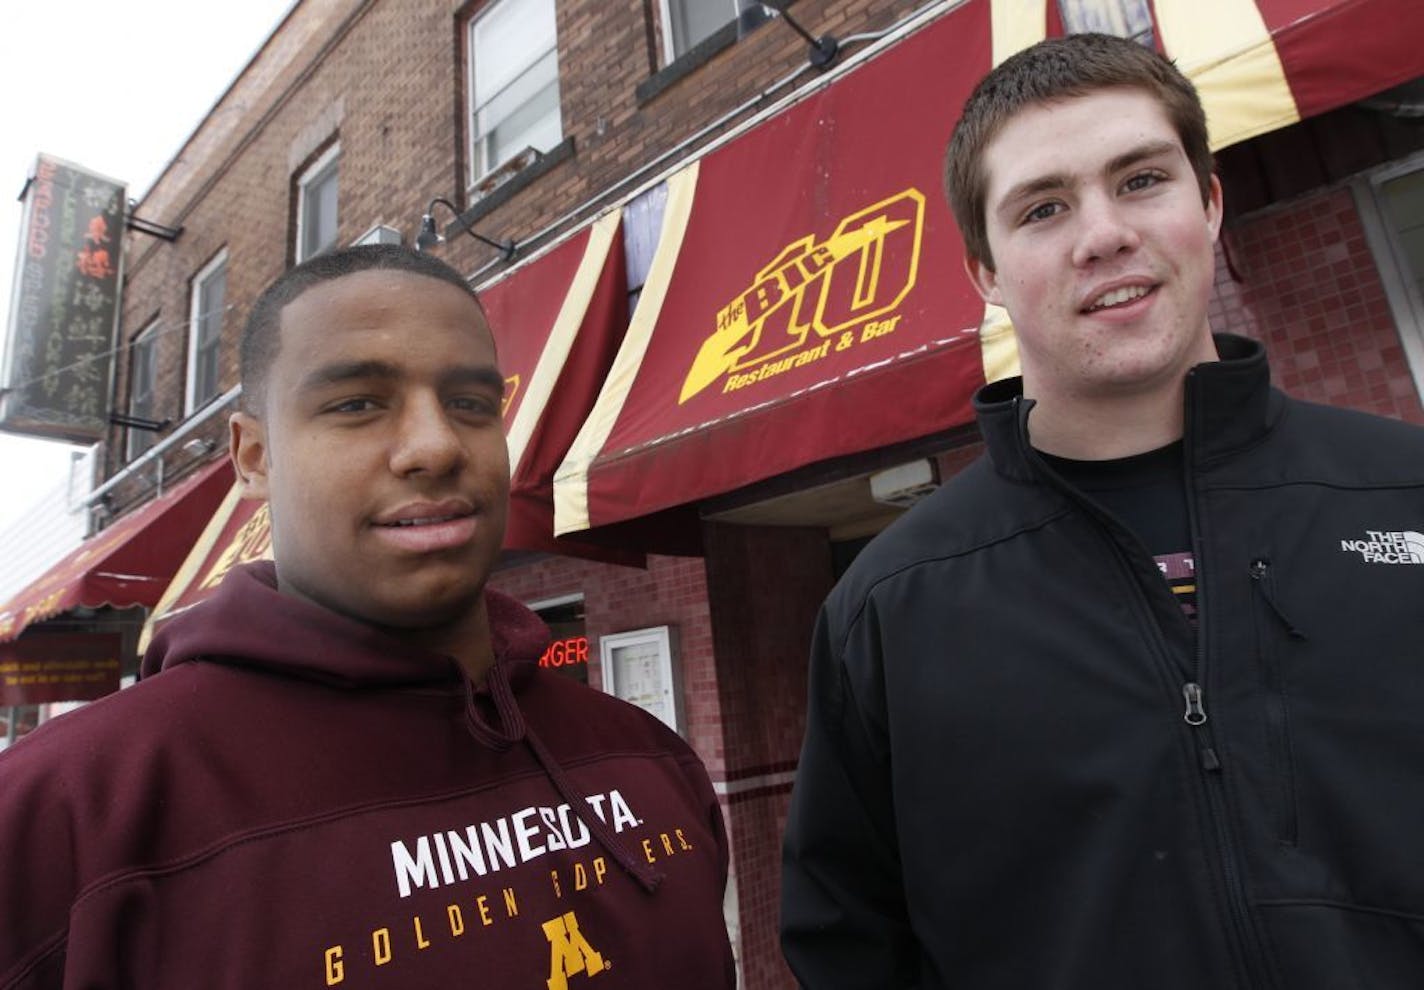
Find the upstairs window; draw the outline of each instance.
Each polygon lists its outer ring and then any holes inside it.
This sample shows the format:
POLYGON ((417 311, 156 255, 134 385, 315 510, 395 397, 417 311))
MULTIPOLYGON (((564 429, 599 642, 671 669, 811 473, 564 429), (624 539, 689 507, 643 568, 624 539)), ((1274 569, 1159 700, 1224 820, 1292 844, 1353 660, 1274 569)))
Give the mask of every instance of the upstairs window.
MULTIPOLYGON (((156 413, 155 385, 157 374, 157 344, 156 320, 138 334, 131 345, 129 357, 129 392, 128 413, 135 418, 158 420, 156 413)), ((152 431, 128 427, 126 439, 126 460, 133 460, 154 445, 157 435, 152 431)))
POLYGON ((185 413, 189 415, 219 395, 219 360, 225 304, 227 253, 225 249, 198 273, 191 282, 187 378, 185 413))
POLYGON ((1153 26, 1149 0, 1059 0, 1058 5, 1065 32, 1070 34, 1096 32, 1133 40, 1149 48, 1153 46, 1153 26))
POLYGON ((562 135, 554 0, 496 0, 470 22, 468 33, 471 186, 480 187, 481 181, 528 150, 545 152, 561 142, 562 135))
POLYGON ((633 198, 623 207, 623 239, 627 276, 630 314, 635 311, 652 264, 660 238, 661 228, 667 200, 667 183, 663 181, 633 198))
POLYGON ((297 242, 296 259, 298 263, 327 251, 336 244, 338 223, 339 145, 333 145, 298 177, 297 242))
POLYGON ((738 16, 740 4, 738 0, 661 0, 664 49, 668 63, 681 56, 738 16))

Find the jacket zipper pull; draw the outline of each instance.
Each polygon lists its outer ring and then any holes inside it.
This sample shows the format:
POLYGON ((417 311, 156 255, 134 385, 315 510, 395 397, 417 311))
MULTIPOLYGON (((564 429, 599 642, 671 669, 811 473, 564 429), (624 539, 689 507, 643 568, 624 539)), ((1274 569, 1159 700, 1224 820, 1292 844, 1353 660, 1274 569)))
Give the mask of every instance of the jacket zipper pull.
MULTIPOLYGON (((1183 693, 1186 703, 1186 709, 1183 717, 1185 722, 1194 727, 1199 727, 1207 721, 1207 715, 1204 708, 1202 688, 1196 682, 1189 682, 1183 686, 1183 693)), ((1222 770, 1219 758, 1211 746, 1199 748, 1199 755, 1203 769, 1210 772, 1216 772, 1222 770)))
POLYGON ((1198 726, 1206 722, 1207 717, 1203 704, 1203 695, 1201 687, 1196 683, 1190 682, 1184 685, 1183 692, 1186 703, 1184 719, 1189 725, 1198 726))
POLYGON ((1250 577, 1260 592, 1264 600, 1284 626, 1290 637, 1303 640, 1307 638, 1290 620, 1277 601, 1265 579, 1270 566, 1270 562, 1262 558, 1257 558, 1250 563, 1249 568, 1250 577))

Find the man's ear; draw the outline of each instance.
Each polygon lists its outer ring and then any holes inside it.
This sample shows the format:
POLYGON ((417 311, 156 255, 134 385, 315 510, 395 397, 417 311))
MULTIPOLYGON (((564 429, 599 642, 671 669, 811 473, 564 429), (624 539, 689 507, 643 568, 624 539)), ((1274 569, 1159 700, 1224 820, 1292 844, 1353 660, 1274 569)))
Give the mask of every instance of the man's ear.
POLYGON ((1217 239, 1224 214, 1223 191, 1219 178, 1213 173, 1210 177, 1207 201, 1205 205, 1207 220, 1213 242, 1217 239))
POLYGON ((965 270, 970 279, 985 302, 998 306, 1004 305, 996 272, 986 263, 972 258, 966 255, 964 259, 965 270))
POLYGON ((242 498, 263 499, 268 498, 268 469, 267 446, 264 426, 260 420, 246 412, 235 412, 229 418, 229 429, 230 437, 229 452, 238 479, 243 485, 242 498))

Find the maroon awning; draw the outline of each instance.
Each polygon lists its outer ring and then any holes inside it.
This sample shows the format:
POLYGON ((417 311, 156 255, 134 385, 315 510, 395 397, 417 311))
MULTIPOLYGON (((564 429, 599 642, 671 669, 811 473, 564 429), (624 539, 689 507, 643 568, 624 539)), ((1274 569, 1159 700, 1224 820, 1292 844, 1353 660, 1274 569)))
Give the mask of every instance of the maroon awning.
POLYGON ((227 457, 209 465, 88 539, 33 583, 0 606, 0 642, 13 640, 32 624, 74 608, 155 606, 234 478, 227 457))

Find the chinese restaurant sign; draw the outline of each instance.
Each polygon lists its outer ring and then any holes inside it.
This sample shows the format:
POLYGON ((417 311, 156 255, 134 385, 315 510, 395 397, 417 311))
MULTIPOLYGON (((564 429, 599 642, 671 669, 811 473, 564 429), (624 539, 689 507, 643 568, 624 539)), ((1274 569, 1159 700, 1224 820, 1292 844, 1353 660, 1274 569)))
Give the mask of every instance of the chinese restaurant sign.
POLYGON ((113 333, 119 298, 119 261, 124 220, 124 186, 47 155, 40 155, 26 193, 4 362, 4 391, 0 393, 0 430, 90 444, 102 438, 106 427, 113 333))
POLYGON ((34 633, 0 645, 0 706, 37 704, 50 702, 95 700, 119 689, 121 638, 118 633, 34 633))

